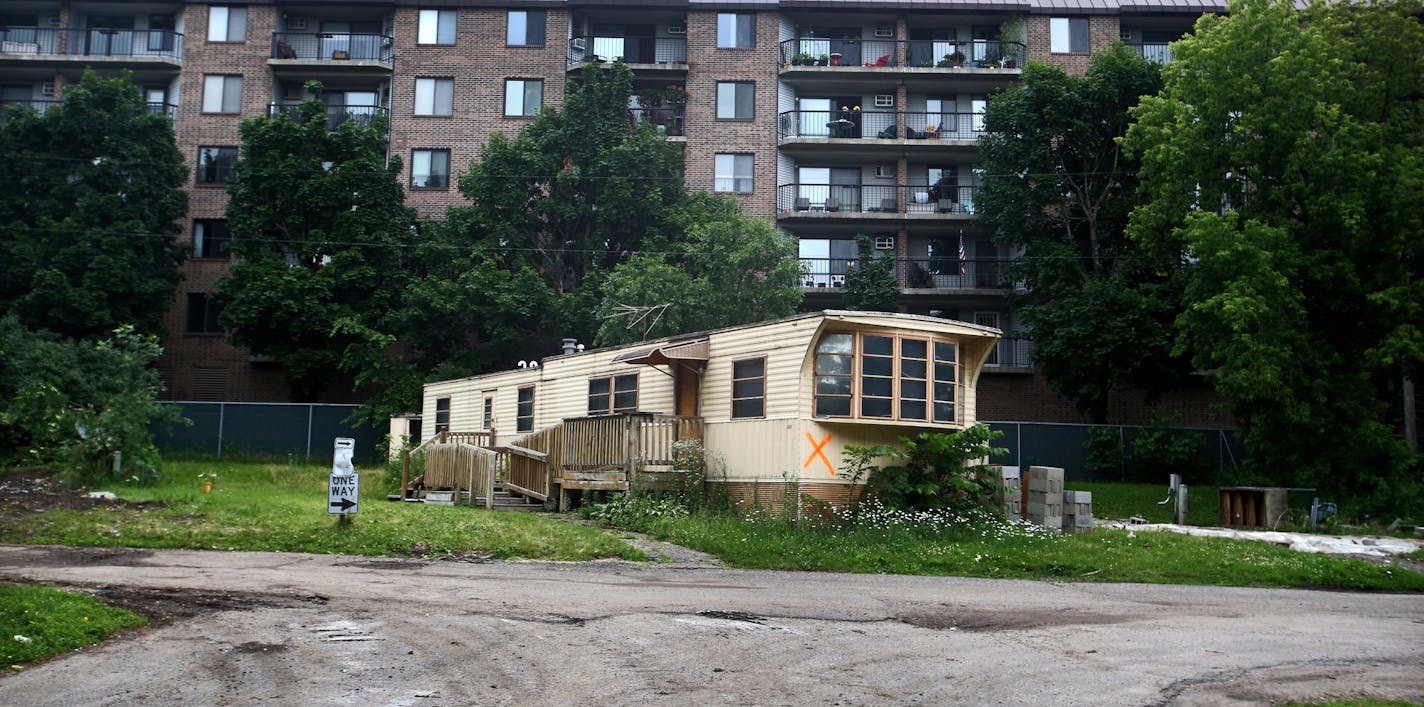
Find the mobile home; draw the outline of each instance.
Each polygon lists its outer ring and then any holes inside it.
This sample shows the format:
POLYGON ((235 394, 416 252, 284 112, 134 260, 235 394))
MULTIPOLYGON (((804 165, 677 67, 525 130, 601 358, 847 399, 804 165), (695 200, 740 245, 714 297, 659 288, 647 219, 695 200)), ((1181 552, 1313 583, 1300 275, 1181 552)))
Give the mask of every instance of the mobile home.
MULTIPOLYGON (((837 475, 845 445, 889 442, 921 431, 954 431, 976 424, 976 383, 1001 333, 995 329, 921 315, 827 310, 778 320, 548 357, 508 371, 427 384, 424 388, 422 418, 426 433, 468 433, 490 448, 547 461, 549 450, 528 446, 536 434, 567 424, 635 417, 676 437, 696 436, 724 465, 711 480, 725 482, 732 496, 746 499, 783 484, 795 484, 799 494, 838 503, 847 499, 849 483, 837 475)), ((576 476, 551 469, 548 490, 536 489, 536 496, 571 488, 616 488, 606 475, 598 484, 577 485, 576 476)), ((574 468, 570 437, 565 434, 564 467, 574 468)), ((602 426, 604 436, 626 428, 602 426)), ((601 440, 622 450, 621 440, 601 440)), ((579 444, 591 442, 586 430, 579 444)))

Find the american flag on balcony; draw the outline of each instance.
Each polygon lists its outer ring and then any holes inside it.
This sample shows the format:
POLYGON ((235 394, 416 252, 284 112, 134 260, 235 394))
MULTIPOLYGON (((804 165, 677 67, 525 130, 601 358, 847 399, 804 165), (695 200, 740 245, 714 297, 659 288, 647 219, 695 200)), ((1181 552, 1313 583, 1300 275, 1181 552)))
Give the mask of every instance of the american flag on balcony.
POLYGON ((967 275, 967 256, 962 231, 959 233, 958 256, 961 276, 967 275))

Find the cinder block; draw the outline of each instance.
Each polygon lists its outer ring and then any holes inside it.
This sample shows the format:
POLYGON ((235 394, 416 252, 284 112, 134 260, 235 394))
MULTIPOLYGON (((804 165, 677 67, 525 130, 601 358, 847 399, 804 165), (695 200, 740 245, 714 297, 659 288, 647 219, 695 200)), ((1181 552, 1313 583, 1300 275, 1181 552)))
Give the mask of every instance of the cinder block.
POLYGON ((1031 490, 1039 490, 1049 493, 1057 494, 1063 492, 1063 484, 1064 472, 1062 468, 1052 467, 1032 466, 1029 470, 1029 486, 1031 490))
POLYGON ((1066 504, 1091 504, 1091 492, 1081 491, 1075 491, 1065 490, 1063 493, 1063 502, 1066 504))
POLYGON ((1030 521, 1038 525, 1058 530, 1062 530, 1063 523, 1061 516, 1048 516, 1034 517, 1030 516, 1030 521))
POLYGON ((1050 502, 1047 503, 1030 501, 1027 507, 1029 514, 1059 516, 1063 515, 1063 504, 1050 502))

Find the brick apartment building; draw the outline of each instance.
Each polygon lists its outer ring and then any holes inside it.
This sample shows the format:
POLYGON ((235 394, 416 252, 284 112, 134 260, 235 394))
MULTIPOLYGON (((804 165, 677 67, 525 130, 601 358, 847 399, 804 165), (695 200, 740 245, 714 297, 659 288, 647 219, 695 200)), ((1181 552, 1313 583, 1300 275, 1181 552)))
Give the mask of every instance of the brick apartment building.
MULTIPOLYGON (((97 0, 69 2, 15 0, 0 10, 0 102, 47 107, 89 66, 107 75, 130 70, 153 108, 173 115, 178 147, 192 162, 191 205, 183 237, 193 244, 178 295, 165 321, 169 335, 161 365, 175 400, 284 401, 288 392, 275 365, 225 341, 209 294, 228 267, 225 181, 239 146, 238 121, 288 110, 304 98, 306 81, 320 80, 332 122, 390 116, 390 153, 401 156, 411 205, 434 217, 462 200, 453 185, 492 132, 516 133, 542 107, 560 104, 568 81, 590 61, 624 58, 634 70, 636 96, 629 120, 655 123, 672 140, 684 144, 689 187, 735 194, 746 211, 767 218, 800 244, 807 309, 838 307, 845 273, 855 255, 854 234, 870 235, 884 255, 895 259, 904 310, 997 326, 1007 333, 979 387, 982 419, 1077 420, 1071 404, 1052 395, 1029 367, 1027 347, 1006 297, 1014 287, 1000 273, 1013 254, 995 245, 974 222, 976 144, 988 95, 1016 81, 1027 59, 1051 62, 1081 73, 1092 53, 1120 39, 1157 61, 1169 59, 1167 43, 1188 32, 1198 15, 1224 8, 1215 0, 803 0, 793 3, 582 0, 351 0, 223 4, 97 0)), ((1207 395, 1187 395, 1172 405, 1184 422, 1204 420, 1207 395)), ((1142 417, 1126 396, 1119 407, 1127 418, 1142 417)))

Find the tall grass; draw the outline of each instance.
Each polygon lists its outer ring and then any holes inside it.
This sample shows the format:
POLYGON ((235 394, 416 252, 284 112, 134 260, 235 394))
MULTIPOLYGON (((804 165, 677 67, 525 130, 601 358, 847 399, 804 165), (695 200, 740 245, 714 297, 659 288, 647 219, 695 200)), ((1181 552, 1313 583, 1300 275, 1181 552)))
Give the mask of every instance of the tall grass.
POLYGON ((105 604, 85 595, 43 587, 26 586, 0 586, 0 665, 14 666, 101 641, 116 631, 145 624, 145 620, 132 612, 105 604))

